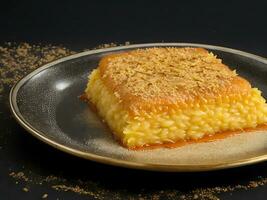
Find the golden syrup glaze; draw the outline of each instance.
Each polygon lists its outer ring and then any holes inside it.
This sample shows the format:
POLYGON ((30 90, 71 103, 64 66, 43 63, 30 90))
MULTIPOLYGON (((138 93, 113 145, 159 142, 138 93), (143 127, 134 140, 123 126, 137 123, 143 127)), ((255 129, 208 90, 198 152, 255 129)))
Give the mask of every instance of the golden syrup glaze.
MULTIPOLYGON (((239 76, 235 76, 230 73, 234 73, 225 65, 219 62, 217 58, 212 59, 211 67, 217 68, 218 71, 223 70, 226 75, 226 78, 218 78, 216 88, 209 87, 209 80, 203 80, 207 82, 203 84, 202 88, 186 89, 181 88, 174 92, 171 92, 169 96, 166 92, 166 96, 157 95, 153 95, 148 98, 142 98, 142 96, 135 95, 129 88, 125 87, 125 84, 119 84, 115 80, 117 74, 106 74, 107 70, 112 66, 109 66, 111 61, 116 58, 123 59, 129 55, 136 56, 140 55, 134 51, 129 51, 131 52, 126 52, 108 55, 102 58, 99 64, 100 77, 103 82, 109 91, 113 93, 121 102, 124 109, 128 111, 130 115, 135 116, 139 115, 141 111, 150 112, 167 112, 173 109, 181 108, 186 107, 191 104, 206 102, 212 100, 225 97, 226 96, 230 98, 240 95, 245 95, 250 92, 251 86, 249 82, 243 78, 239 76), (156 109, 160 107, 160 111, 156 109), (229 81, 227 78, 229 75, 229 81), (226 74, 228 73, 231 75, 226 74)), ((190 48, 189 53, 197 53, 204 57, 209 55, 208 51, 204 49, 200 48, 190 48)), ((146 93, 149 89, 140 88, 140 92, 146 93)), ((163 94, 165 88, 157 94, 163 94)), ((223 76, 219 71, 217 76, 223 76)), ((139 79, 144 82, 147 80, 143 80, 139 79)), ((201 59, 199 57, 201 63, 201 59)), ((125 80, 126 82, 129 80, 125 80)))

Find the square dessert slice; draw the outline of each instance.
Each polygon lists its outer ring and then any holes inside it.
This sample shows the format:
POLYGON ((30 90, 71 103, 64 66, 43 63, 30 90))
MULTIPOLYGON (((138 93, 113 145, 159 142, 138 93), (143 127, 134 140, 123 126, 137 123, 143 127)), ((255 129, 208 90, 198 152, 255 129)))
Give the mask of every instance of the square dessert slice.
POLYGON ((250 83, 223 64, 216 56, 201 48, 147 48, 109 55, 102 58, 97 69, 90 74, 88 83, 85 93, 86 97, 96 108, 99 115, 108 125, 118 140, 125 146, 131 149, 153 145, 175 143, 179 141, 196 140, 203 138, 204 136, 218 134, 225 131, 242 130, 246 128, 255 128, 257 125, 267 123, 267 105, 259 90, 251 87, 250 83))

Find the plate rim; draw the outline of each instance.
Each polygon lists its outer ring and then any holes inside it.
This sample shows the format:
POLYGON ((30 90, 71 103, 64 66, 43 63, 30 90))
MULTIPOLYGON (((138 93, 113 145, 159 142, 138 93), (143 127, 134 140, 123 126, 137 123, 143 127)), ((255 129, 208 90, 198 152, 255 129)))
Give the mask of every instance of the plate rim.
POLYGON ((36 129, 26 120, 20 112, 16 101, 18 92, 21 87, 28 80, 37 74, 46 69, 52 67, 57 64, 60 63, 77 58, 89 55, 119 50, 125 50, 133 48, 144 48, 158 46, 186 46, 207 48, 213 50, 219 50, 230 53, 236 54, 257 60, 267 65, 267 60, 266 58, 249 53, 243 51, 225 47, 205 44, 193 43, 146 43, 142 44, 138 44, 123 46, 92 50, 90 50, 65 57, 59 59, 44 65, 31 72, 18 81, 11 89, 9 95, 9 103, 11 112, 18 123, 32 135, 43 142, 57 149, 75 156, 97 162, 110 165, 123 167, 127 168, 138 169, 153 171, 178 172, 186 172, 209 171, 230 168, 242 166, 256 163, 260 162, 267 161, 267 154, 265 154, 244 159, 240 159, 232 161, 213 164, 197 165, 199 164, 186 164, 188 165, 180 164, 157 164, 137 162, 120 160, 121 159, 111 158, 106 156, 102 156, 87 152, 86 152, 67 146, 48 138, 45 133, 36 129))

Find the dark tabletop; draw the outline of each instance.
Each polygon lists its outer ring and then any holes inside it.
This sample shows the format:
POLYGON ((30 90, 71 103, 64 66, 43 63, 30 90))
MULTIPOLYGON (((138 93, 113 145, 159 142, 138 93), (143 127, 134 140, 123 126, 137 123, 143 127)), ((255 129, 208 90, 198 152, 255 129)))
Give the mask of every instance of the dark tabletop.
MULTIPOLYGON (((233 1, 229 2, 223 1, 160 1, 109 1, 50 1, 11 1, 1 2, 0 11, 0 45, 6 42, 27 42, 31 44, 44 44, 62 45, 74 51, 92 48, 100 44, 113 42, 122 43, 129 41, 133 43, 162 42, 185 42, 210 44, 234 48, 267 57, 267 1, 233 1)), ((266 183, 259 187, 243 188, 242 186, 248 185, 257 180, 267 178, 267 162, 250 166, 233 169, 201 173, 159 173, 125 169, 117 167, 108 166, 73 157, 52 148, 29 135, 24 129, 20 127, 10 115, 7 98, 7 91, 0 100, 0 199, 41 199, 44 194, 48 194, 47 199, 136 199, 179 199, 188 198, 188 194, 192 194, 192 198, 198 199, 194 192, 200 188, 231 188, 215 196, 224 199, 266 199, 267 193, 267 187, 266 183), (50 184, 57 185, 77 186, 84 189, 84 194, 79 194, 74 191, 65 192, 55 190, 50 184), (15 178, 11 176, 12 172, 16 173, 23 172, 25 177, 15 178), (54 180, 46 180, 47 176, 54 180)))

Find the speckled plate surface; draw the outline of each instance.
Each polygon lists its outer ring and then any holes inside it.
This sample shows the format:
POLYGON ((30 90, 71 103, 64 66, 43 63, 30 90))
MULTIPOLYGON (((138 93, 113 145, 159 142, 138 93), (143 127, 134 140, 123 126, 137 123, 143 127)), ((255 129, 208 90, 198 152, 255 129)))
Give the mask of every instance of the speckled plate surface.
POLYGON ((208 45, 184 43, 157 43, 153 44, 142 44, 88 51, 70 56, 45 65, 26 76, 13 87, 10 93, 10 104, 12 112, 19 123, 34 136, 46 143, 56 148, 66 152, 80 157, 99 162, 119 166, 140 169, 160 171, 206 171, 241 166, 267 160, 267 133, 261 131, 250 133, 242 134, 213 142, 188 145, 186 146, 173 149, 160 149, 141 151, 130 151, 122 147, 114 141, 108 129, 103 125, 95 114, 89 109, 88 105, 80 100, 78 96, 82 94, 85 88, 89 72, 96 67, 100 58, 108 54, 121 51, 126 51, 138 48, 142 48, 164 46, 185 47, 183 46, 203 47, 215 53, 226 64, 237 71, 241 75, 245 77, 251 82, 253 86, 257 87, 263 91, 263 95, 267 98, 267 60, 261 57, 240 51, 222 47, 208 45))

